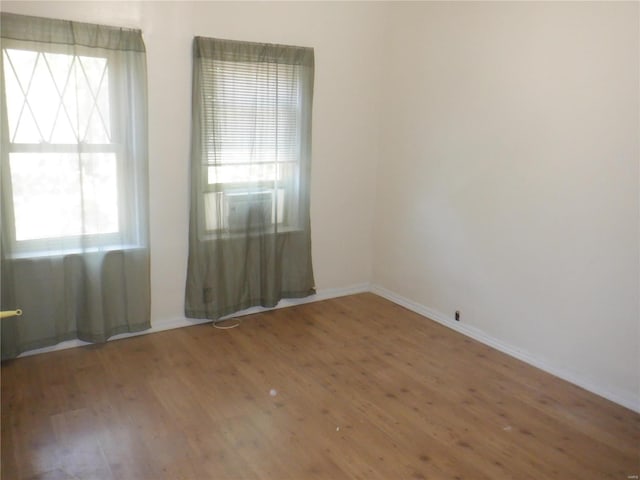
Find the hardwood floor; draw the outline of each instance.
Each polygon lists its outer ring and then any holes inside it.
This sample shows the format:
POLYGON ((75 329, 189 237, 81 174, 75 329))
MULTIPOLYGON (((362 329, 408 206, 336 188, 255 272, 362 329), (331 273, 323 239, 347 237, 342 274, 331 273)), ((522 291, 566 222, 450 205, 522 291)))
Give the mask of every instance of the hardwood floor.
POLYGON ((631 479, 640 475, 640 416, 428 320, 372 294, 361 294, 245 317, 239 329, 217 330, 207 324, 15 360, 2 365, 2 479, 151 479, 519 479, 631 479))

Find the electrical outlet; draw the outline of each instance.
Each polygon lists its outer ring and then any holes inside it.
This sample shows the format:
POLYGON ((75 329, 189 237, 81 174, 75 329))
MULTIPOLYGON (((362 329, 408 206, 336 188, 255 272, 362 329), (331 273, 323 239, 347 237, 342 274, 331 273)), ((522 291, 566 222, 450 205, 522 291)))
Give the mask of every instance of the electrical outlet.
POLYGON ((461 311, 457 310, 455 312, 455 319, 456 321, 460 321, 460 312, 461 311))

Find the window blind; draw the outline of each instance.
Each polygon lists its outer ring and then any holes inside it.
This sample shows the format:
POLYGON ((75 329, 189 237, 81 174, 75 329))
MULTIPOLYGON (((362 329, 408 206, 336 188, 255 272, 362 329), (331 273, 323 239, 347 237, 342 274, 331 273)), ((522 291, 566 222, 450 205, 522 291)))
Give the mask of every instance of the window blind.
POLYGON ((249 162, 291 162, 297 160, 300 143, 300 107, 299 66, 266 62, 257 63, 224 61, 212 59, 202 59, 203 76, 202 81, 203 107, 203 149, 206 154, 206 162, 212 165, 241 164, 249 162))

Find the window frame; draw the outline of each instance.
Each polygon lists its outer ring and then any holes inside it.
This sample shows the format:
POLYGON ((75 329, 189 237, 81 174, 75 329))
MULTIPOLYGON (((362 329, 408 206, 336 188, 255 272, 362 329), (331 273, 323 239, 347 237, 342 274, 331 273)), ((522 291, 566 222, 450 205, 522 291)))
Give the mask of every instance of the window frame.
MULTIPOLYGON (((294 80, 297 84, 297 99, 295 105, 295 127, 296 145, 295 158, 291 160, 278 160, 278 150, 274 152, 275 160, 266 161, 228 162, 217 163, 213 161, 206 161, 206 141, 201 141, 203 151, 202 156, 198 198, 199 206, 198 230, 200 240, 210 240, 218 238, 229 238, 256 233, 286 233, 305 230, 301 219, 300 194, 302 175, 302 159, 303 155, 301 139, 307 123, 311 123, 311 118, 305 118, 303 105, 306 96, 312 97, 313 85, 306 80, 303 65, 294 65, 295 69, 294 80), (244 228, 234 229, 224 225, 213 228, 207 228, 208 221, 207 216, 206 196, 210 194, 218 194, 223 198, 227 193, 233 195, 241 194, 252 195, 269 191, 276 200, 280 189, 284 192, 285 200, 280 211, 277 202, 273 207, 274 211, 279 212, 276 223, 272 220, 265 228, 250 229, 247 233, 244 228), (248 166, 251 165, 272 165, 276 168, 275 180, 222 182, 209 182, 209 168, 229 166, 248 166), (281 166, 292 167, 292 172, 288 177, 278 178, 277 170, 281 166)), ((199 58, 200 66, 201 82, 212 79, 204 63, 209 63, 208 68, 214 70, 217 59, 199 58)), ((210 107, 205 106, 206 99, 202 83, 199 87, 201 94, 199 98, 201 113, 210 107)), ((220 61, 238 63, 258 64, 263 62, 248 59, 236 60, 225 59, 220 61)), ((203 138, 215 132, 206 131, 201 126, 200 134, 203 138)), ((276 60, 268 63, 279 64, 276 60)), ((222 204, 217 208, 225 208, 222 204)))
MULTIPOLYGON (((79 45, 75 45, 71 54, 67 46, 31 41, 15 40, 3 38, 0 63, 6 74, 5 50, 20 50, 34 52, 41 56, 48 53, 73 56, 75 61, 80 57, 105 58, 108 86, 110 143, 89 143, 82 141, 71 143, 50 143, 42 140, 38 143, 23 143, 13 142, 8 133, 7 155, 3 155, 2 175, 7 175, 10 180, 11 190, 6 197, 8 201, 4 211, 8 218, 8 235, 11 243, 10 250, 15 257, 35 257, 71 253, 83 250, 106 250, 139 247, 141 236, 140 228, 134 218, 128 218, 126 206, 128 199, 128 182, 124 177, 124 163, 128 160, 124 146, 124 126, 119 125, 118 119, 125 102, 119 99, 123 94, 118 90, 119 78, 122 74, 113 58, 117 53, 110 55, 108 50, 102 50, 97 54, 93 48, 79 45), (32 153, 53 154, 58 153, 87 154, 98 153, 113 154, 115 158, 115 179, 117 194, 118 230, 114 232, 77 234, 18 240, 16 229, 16 214, 14 205, 13 180, 11 173, 11 155, 15 153, 32 153), (57 249, 51 250, 52 241, 56 243, 57 249)), ((8 120, 9 114, 6 99, 7 97, 6 81, 1 93, 5 106, 8 120)), ((79 186, 83 188, 81 180, 79 186)), ((8 130, 9 124, 4 127, 8 130)))

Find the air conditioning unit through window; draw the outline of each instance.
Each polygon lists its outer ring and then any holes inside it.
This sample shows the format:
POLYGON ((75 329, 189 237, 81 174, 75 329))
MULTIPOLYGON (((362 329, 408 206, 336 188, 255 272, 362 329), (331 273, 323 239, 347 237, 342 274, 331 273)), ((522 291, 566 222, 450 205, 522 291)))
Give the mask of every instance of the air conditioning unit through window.
POLYGON ((263 191, 261 192, 248 192, 226 193, 224 196, 224 211, 227 222, 226 228, 230 230, 257 229, 266 227, 273 223, 273 191, 263 191))

